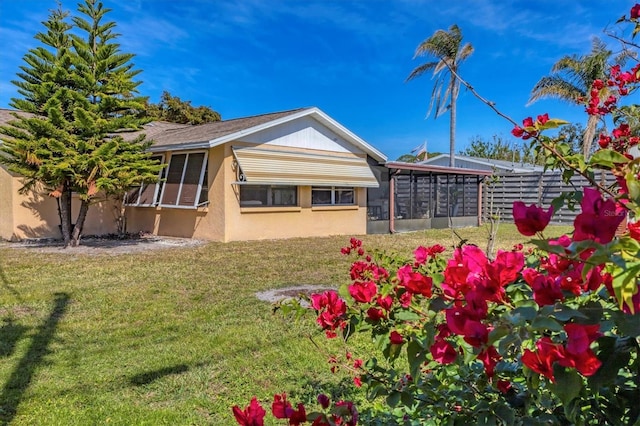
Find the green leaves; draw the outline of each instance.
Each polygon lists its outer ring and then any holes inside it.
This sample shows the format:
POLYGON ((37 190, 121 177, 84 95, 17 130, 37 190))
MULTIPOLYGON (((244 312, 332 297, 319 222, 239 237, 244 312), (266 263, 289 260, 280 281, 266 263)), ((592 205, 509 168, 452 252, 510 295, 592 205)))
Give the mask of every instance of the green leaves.
POLYGON ((588 163, 592 166, 600 166, 609 169, 615 168, 616 164, 621 164, 628 163, 630 160, 623 155, 617 152, 610 149, 601 149, 592 155, 588 163))

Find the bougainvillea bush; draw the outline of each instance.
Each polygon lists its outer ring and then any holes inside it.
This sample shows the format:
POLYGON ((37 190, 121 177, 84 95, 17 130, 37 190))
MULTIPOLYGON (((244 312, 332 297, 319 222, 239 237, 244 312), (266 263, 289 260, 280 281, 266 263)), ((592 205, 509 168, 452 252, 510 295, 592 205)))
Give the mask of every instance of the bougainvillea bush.
MULTIPOLYGON (((599 136, 600 149, 587 161, 580 155, 568 155, 565 144, 545 134, 566 123, 544 115, 526 119, 512 130, 513 135, 530 141, 548 159, 547 166, 562 169, 565 179, 581 173, 592 185, 559 197, 550 207, 513 203, 513 219, 528 248, 519 245, 490 257, 476 245, 466 244, 454 248, 452 256, 440 245, 420 246, 408 257, 370 250, 354 237, 341 252, 353 257, 349 283, 338 290, 311 295, 309 308, 297 308, 311 312, 328 339, 343 339, 347 345, 355 333, 368 333, 379 352, 363 354, 336 354, 331 361, 341 360, 353 374, 354 386, 362 386, 371 400, 385 402, 382 410, 358 413, 353 404, 343 401, 331 402, 324 394, 318 397, 319 410, 307 413, 305 406, 288 402, 285 394, 274 396, 270 414, 288 424, 339 425, 372 424, 509 424, 537 425, 548 424, 640 425, 640 293, 638 289, 640 266, 640 155, 634 149, 640 141, 638 107, 621 107, 620 98, 632 95, 640 84, 640 66, 637 62, 625 71, 613 66, 608 81, 594 81, 589 98, 584 100, 587 113, 612 118, 613 130, 599 136), (579 210, 569 234, 550 239, 543 234, 554 212, 564 205, 579 210), (615 187, 602 187, 596 177, 603 169, 618 178, 615 187)), ((241 425, 262 425, 266 412, 255 398, 247 408, 234 407, 234 415, 241 425)), ((638 33, 640 5, 635 5, 626 20, 638 33)))

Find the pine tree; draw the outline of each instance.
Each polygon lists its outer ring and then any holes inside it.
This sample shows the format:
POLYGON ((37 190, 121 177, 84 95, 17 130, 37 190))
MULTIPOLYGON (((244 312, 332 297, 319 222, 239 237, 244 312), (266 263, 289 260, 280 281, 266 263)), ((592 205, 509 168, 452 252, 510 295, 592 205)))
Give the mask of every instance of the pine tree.
POLYGON ((11 106, 28 114, 15 114, 16 120, 0 129, 4 141, 0 148, 0 159, 8 168, 24 177, 23 191, 35 190, 41 185, 53 196, 59 198, 59 208, 62 236, 66 246, 79 244, 87 212, 98 194, 120 195, 133 185, 156 180, 161 166, 146 152, 151 142, 145 140, 144 135, 131 140, 122 139, 121 133, 140 129, 144 121, 140 118, 146 99, 137 95, 138 82, 133 79, 140 71, 133 69, 132 54, 122 53, 115 40, 119 35, 113 32, 116 22, 102 22, 108 11, 98 0, 86 0, 77 7, 80 15, 72 17, 73 25, 65 22, 69 14, 59 9, 52 11, 45 25, 46 31, 35 36, 43 45, 29 51, 24 58, 25 63, 18 74, 19 80, 14 82, 23 98, 12 99, 11 106), (76 193, 81 203, 75 225, 72 225, 71 210, 72 193, 76 193))

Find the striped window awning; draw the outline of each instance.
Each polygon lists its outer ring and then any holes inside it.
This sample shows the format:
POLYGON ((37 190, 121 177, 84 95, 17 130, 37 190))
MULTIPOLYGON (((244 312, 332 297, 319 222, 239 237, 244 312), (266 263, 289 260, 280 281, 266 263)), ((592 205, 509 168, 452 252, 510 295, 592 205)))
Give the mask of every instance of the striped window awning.
POLYGON ((329 186, 364 187, 378 188, 379 184, 365 158, 335 156, 319 154, 272 150, 252 147, 233 147, 233 151, 238 167, 238 183, 243 184, 272 185, 329 186))

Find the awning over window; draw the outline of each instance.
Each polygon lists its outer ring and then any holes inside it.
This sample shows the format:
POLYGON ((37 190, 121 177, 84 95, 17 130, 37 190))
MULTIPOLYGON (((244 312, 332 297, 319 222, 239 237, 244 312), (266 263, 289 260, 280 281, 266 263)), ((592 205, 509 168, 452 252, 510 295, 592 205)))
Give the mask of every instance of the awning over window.
POLYGON ((244 147, 234 147, 233 151, 239 167, 238 174, 238 181, 242 183, 264 185, 290 185, 323 186, 372 187, 378 187, 379 185, 365 158, 332 156, 328 155, 272 150, 262 148, 244 147))

